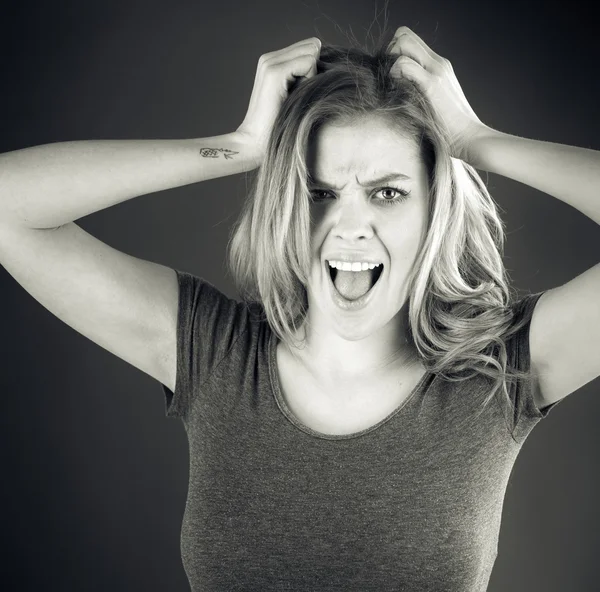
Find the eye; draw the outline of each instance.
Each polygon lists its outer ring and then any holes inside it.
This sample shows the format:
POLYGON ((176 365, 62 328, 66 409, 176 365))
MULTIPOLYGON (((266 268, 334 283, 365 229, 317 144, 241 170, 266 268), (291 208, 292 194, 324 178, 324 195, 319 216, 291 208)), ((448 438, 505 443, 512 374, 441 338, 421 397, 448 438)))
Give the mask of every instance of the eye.
POLYGON ((390 187, 386 187, 379 190, 378 192, 390 191, 400 195, 402 197, 394 198, 390 199, 392 200, 384 199, 385 202, 390 202, 403 201, 410 193, 410 191, 404 190, 398 188, 390 187))
MULTIPOLYGON (((399 197, 388 199, 384 198, 375 200, 381 202, 385 206, 397 204, 407 199, 411 192, 407 190, 389 186, 387 186, 377 190, 375 194, 382 192, 389 191, 393 192, 399 195, 399 197)), ((320 202, 332 194, 328 191, 317 189, 310 190, 310 196, 313 202, 320 202)))

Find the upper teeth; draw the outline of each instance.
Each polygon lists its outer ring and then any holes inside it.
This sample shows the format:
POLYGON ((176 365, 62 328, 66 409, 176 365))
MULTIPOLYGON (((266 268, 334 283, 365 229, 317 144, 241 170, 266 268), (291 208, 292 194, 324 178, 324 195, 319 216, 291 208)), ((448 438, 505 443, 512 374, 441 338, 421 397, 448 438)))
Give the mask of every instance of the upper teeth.
POLYGON ((373 264, 375 263, 359 262, 330 261, 328 261, 330 267, 345 271, 361 271, 378 267, 382 263, 373 264))

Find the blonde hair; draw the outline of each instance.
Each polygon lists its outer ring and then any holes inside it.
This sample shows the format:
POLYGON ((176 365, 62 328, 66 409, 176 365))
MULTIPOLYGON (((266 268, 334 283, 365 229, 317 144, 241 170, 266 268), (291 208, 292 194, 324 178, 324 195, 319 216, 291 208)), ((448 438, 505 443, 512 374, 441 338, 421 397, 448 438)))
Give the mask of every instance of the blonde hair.
POLYGON ((506 383, 529 378, 529 374, 508 367, 506 340, 523 326, 527 319, 517 320, 510 305, 511 291, 502 259, 505 229, 494 202, 473 166, 451 157, 447 132, 426 96, 411 81, 393 79, 389 73, 396 57, 389 55, 383 42, 371 53, 359 48, 344 48, 323 43, 315 77, 301 80, 290 92, 275 121, 263 163, 255 173, 254 183, 230 236, 227 252, 227 268, 244 303, 259 302, 272 331, 291 348, 303 344, 293 337, 309 310, 306 287, 311 267, 311 221, 306 156, 309 142, 325 123, 349 124, 369 115, 384 118, 403 135, 414 138, 428 172, 430 195, 427 235, 409 278, 409 335, 425 368, 451 381, 462 381, 478 373, 494 381, 490 395, 483 401, 482 410, 500 390, 510 405, 506 383))

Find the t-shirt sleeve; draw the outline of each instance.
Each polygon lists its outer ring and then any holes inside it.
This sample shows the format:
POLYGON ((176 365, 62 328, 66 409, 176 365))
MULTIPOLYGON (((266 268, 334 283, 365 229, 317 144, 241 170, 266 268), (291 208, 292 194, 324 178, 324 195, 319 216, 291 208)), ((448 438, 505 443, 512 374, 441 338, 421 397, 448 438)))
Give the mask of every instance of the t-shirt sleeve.
MULTIPOLYGON (((514 304, 517 319, 526 319, 525 324, 506 341, 509 365, 523 371, 528 371, 531 365, 530 344, 529 340, 531 321, 536 304, 544 291, 526 295, 514 304)), ((561 402, 560 400, 547 406, 540 408, 536 404, 534 394, 535 387, 534 382, 520 381, 513 386, 514 418, 517 430, 522 436, 526 436, 536 423, 547 416, 551 409, 561 402)))
POLYGON ((201 388, 213 371, 228 353, 245 328, 241 304, 228 297, 205 279, 176 269, 179 289, 177 321, 176 354, 176 380, 173 392, 160 382, 165 397, 166 417, 186 417, 195 396, 200 396, 201 388))

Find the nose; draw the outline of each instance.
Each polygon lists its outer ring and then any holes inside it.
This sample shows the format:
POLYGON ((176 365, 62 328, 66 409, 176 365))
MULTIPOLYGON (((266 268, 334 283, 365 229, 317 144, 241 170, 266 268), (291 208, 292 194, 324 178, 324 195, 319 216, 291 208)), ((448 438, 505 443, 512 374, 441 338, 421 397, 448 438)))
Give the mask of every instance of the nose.
POLYGON ((339 203, 335 215, 334 235, 339 238, 345 241, 350 242, 360 239, 371 239, 374 233, 367 208, 362 208, 358 200, 350 200, 343 204, 339 203))

